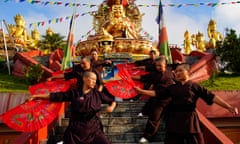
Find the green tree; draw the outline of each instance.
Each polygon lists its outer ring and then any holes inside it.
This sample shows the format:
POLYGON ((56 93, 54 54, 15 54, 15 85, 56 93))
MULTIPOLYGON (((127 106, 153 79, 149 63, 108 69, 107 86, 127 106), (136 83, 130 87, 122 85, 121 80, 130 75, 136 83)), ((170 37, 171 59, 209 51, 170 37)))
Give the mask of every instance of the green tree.
POLYGON ((45 72, 41 69, 41 65, 40 64, 34 65, 35 64, 30 64, 30 66, 26 67, 24 67, 24 73, 27 84, 35 84, 41 81, 42 77, 44 73, 45 72))
POLYGON ((66 41, 64 39, 65 37, 60 35, 59 33, 54 33, 50 35, 51 34, 49 34, 41 36, 43 37, 43 40, 40 41, 40 45, 41 51, 42 49, 45 53, 49 53, 55 50, 56 49, 64 49, 64 48, 66 45, 66 41))
POLYGON ((235 30, 231 29, 226 29, 226 37, 224 39, 223 43, 220 44, 219 42, 217 45, 217 50, 216 48, 217 55, 219 55, 221 59, 221 61, 226 63, 226 69, 231 70, 233 72, 240 72, 240 39, 237 35, 235 30))

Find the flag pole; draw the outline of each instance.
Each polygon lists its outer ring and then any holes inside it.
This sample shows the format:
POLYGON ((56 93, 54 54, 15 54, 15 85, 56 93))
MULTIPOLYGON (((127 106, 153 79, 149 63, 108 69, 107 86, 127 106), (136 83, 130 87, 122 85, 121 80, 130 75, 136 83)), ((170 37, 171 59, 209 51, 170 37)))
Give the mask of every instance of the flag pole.
POLYGON ((159 4, 159 8, 158 15, 156 21, 158 23, 159 27, 159 37, 158 46, 160 53, 160 55, 165 55, 166 58, 168 63, 171 64, 172 64, 172 60, 171 51, 169 47, 168 40, 167 29, 165 25, 163 10, 163 8, 161 0, 160 0, 159 4))
POLYGON ((75 4, 72 16, 70 22, 69 30, 67 40, 67 44, 64 51, 64 55, 62 64, 61 69, 64 70, 69 68, 72 67, 72 62, 71 64, 72 59, 72 55, 73 39, 73 32, 75 20, 76 10, 77 6, 76 4, 76 0, 75 0, 75 4))
POLYGON ((7 63, 8 71, 9 75, 11 75, 10 65, 8 51, 6 41, 5 34, 3 26, 4 25, 4 21, 5 20, 1 21, 1 24, 3 36, 4 43, 5 53, 7 63))

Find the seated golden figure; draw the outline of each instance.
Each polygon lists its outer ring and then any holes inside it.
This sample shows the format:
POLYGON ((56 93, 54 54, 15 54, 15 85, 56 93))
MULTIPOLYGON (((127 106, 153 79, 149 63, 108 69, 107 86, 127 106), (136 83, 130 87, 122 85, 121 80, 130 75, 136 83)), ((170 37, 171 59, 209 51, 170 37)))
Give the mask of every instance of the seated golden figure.
POLYGON ((13 25, 9 25, 10 32, 13 37, 16 38, 20 38, 24 40, 27 40, 27 33, 25 27, 25 21, 23 17, 19 14, 17 14, 14 18, 16 25, 16 26, 13 25))
POLYGON ((103 26, 107 31, 109 33, 115 38, 128 38, 137 39, 137 35, 133 24, 130 21, 125 15, 124 12, 123 5, 118 4, 114 4, 113 6, 112 4, 112 9, 109 21, 103 24, 103 26))

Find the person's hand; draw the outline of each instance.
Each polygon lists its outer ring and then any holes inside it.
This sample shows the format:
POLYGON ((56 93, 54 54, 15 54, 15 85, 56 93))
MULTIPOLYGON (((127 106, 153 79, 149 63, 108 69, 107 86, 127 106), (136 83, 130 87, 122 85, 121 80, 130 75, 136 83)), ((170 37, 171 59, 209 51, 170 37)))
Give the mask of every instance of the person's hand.
POLYGON ((133 67, 132 70, 139 70, 140 69, 145 70, 145 66, 139 66, 137 67, 133 67))
POLYGON ((51 81, 52 79, 52 77, 50 77, 46 79, 48 80, 46 81, 51 81))
POLYGON ((232 107, 232 106, 227 109, 232 113, 236 115, 238 115, 238 108, 236 107, 232 107))
POLYGON ((107 63, 105 64, 112 64, 112 62, 113 61, 109 60, 104 61, 107 63))
POLYGON ((113 111, 115 107, 111 106, 107 106, 106 108, 106 112, 110 113, 113 112, 113 111))
POLYGON ((37 95, 33 95, 27 100, 30 101, 37 99, 37 95))
POLYGON ((133 67, 132 70, 140 69, 138 67, 133 67))
POLYGON ((142 89, 136 86, 136 87, 133 88, 139 93, 141 93, 141 91, 142 89))

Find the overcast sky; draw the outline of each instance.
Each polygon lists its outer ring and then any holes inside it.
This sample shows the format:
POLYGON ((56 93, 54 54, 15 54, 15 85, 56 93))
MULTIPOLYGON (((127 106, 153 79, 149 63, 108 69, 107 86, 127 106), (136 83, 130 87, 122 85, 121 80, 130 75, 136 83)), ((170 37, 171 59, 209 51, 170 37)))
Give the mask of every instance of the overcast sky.
MULTIPOLYGON (((165 19, 165 23, 167 27, 169 43, 172 44, 176 44, 181 48, 183 43, 184 38, 183 36, 185 31, 188 30, 191 34, 195 34, 199 31, 203 33, 206 40, 208 40, 207 33, 207 28, 208 22, 212 19, 217 22, 217 30, 224 35, 225 29, 228 28, 234 28, 239 34, 240 24, 240 3, 232 3, 238 1, 234 0, 162 0, 162 4, 165 5, 163 8, 165 19), (206 5, 218 2, 219 4, 214 7, 206 5), (170 4, 180 4, 180 7, 174 6, 170 6, 170 4), (185 4, 197 4, 194 6, 188 6, 185 4), (202 6, 198 4, 203 3, 202 6)), ((0 0, 0 20, 6 19, 7 23, 15 24, 14 20, 14 16, 19 13, 25 18, 27 24, 26 27, 29 35, 33 27, 29 28, 29 24, 44 21, 46 25, 42 26, 36 27, 41 33, 43 35, 45 35, 46 28, 50 27, 56 32, 62 34, 60 35, 66 36, 68 32, 69 24, 69 20, 64 20, 61 22, 48 24, 48 20, 59 18, 64 18, 72 15, 73 7, 61 5, 47 4, 48 5, 38 4, 31 4, 28 2, 19 2, 19 0, 0 0)), ((142 25, 144 31, 150 34, 153 38, 153 40, 157 40, 158 36, 158 26, 155 21, 158 11, 157 7, 151 6, 159 4, 159 0, 136 0, 136 5, 149 5, 149 7, 143 6, 139 7, 141 12, 144 13, 142 25)), ((77 8, 77 14, 84 14, 84 16, 80 16, 76 19, 76 23, 74 28, 75 40, 76 42, 80 39, 86 39, 85 35, 92 29, 92 21, 93 19, 91 15, 85 13, 96 11, 98 7, 81 6, 77 8)), ((104 0, 76 0, 77 3, 86 4, 94 4, 99 5, 104 0)), ((74 2, 74 0, 64 0, 63 3, 74 2)), ((58 0, 49 0, 49 2, 55 2, 58 0)), ((45 2, 48 0, 41 0, 41 2, 45 2)), ((90 33, 94 35, 94 31, 90 33)))

